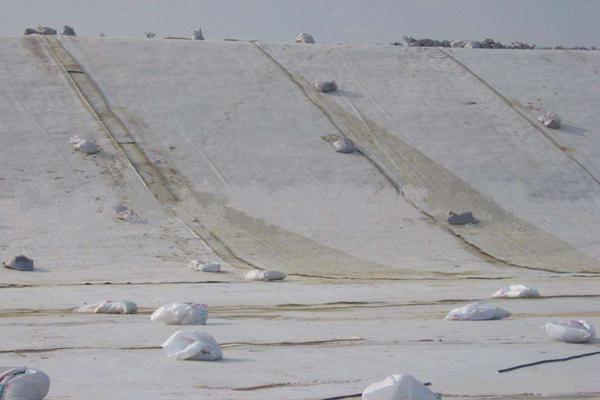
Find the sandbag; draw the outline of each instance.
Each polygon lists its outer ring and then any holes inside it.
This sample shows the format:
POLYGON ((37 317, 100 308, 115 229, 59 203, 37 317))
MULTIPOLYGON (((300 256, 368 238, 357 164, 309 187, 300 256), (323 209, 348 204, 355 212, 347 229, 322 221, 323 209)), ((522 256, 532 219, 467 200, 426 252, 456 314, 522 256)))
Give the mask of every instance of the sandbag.
POLYGON ((76 135, 70 138, 70 142, 74 148, 86 154, 93 154, 97 153, 102 149, 98 146, 93 142, 88 140, 82 139, 76 135))
POLYGON ((436 400, 438 397, 426 386, 421 383, 409 374, 394 374, 379 382, 374 383, 368 386, 362 393, 362 400, 436 400))
POLYGON ((39 34, 44 35, 50 35, 52 36, 57 34, 57 30, 54 29, 50 27, 39 27, 38 30, 39 34))
POLYGON ((127 300, 115 301, 107 300, 102 302, 86 305, 80 307, 75 310, 76 312, 89 313, 119 314, 132 314, 137 313, 137 306, 134 302, 127 300))
POLYGON ((190 331, 177 331, 163 343, 161 347, 163 348, 168 358, 179 360, 191 360, 214 361, 222 358, 222 352, 218 344, 212 336, 206 333, 190 331))
POLYGON ((62 35, 65 36, 76 36, 75 29, 67 25, 66 24, 63 28, 62 35))
POLYGON ((276 271, 253 270, 248 272, 245 276, 246 281, 247 280, 270 281, 282 280, 285 279, 287 275, 284 272, 276 271))
POLYGON ((10 269, 21 271, 33 271, 34 267, 34 261, 31 259, 23 255, 19 255, 10 259, 9 261, 3 264, 4 267, 10 269))
POLYGON ((467 212, 459 214, 453 213, 455 212, 450 211, 449 216, 447 220, 450 225, 461 225, 476 224, 480 222, 473 216, 472 212, 467 212))
POLYGON ((314 38, 309 34, 307 33, 300 33, 296 38, 296 43, 314 44, 315 42, 314 38))
POLYGON ((510 312, 490 304, 483 302, 475 302, 462 307, 451 310, 444 319, 451 320, 459 320, 463 321, 468 320, 472 321, 501 319, 510 316, 510 312))
POLYGON ((182 303, 172 303, 170 304, 163 305, 153 312, 150 318, 154 322, 161 322, 168 325, 188 325, 197 324, 202 325, 206 324, 208 313, 208 306, 204 304, 182 303))
POLYGON ((541 122, 547 127, 551 129, 559 129, 561 125, 561 118, 558 117, 558 115, 551 111, 547 111, 547 112, 539 116, 538 119, 541 122))
POLYGON ((336 82, 333 80, 329 81, 318 81, 314 83, 314 87, 319 91, 324 93, 329 92, 335 91, 338 88, 336 82))
POLYGON ((202 29, 199 28, 193 32, 193 40, 205 40, 204 36, 203 35, 202 29))
POLYGON ((194 259, 189 262, 188 266, 193 269, 204 272, 221 272, 221 265, 219 262, 209 261, 204 261, 200 259, 194 259))
POLYGON ((42 400, 48 393, 50 385, 50 380, 48 376, 41 371, 35 369, 24 367, 0 367, 0 399, 5 400, 42 400))
POLYGON ((512 285, 502 288, 495 292, 492 296, 494 298, 531 298, 540 296, 539 291, 521 284, 517 285, 512 285))
POLYGON ((575 343, 584 343, 593 340, 596 336, 595 328, 590 322, 582 320, 573 320, 569 321, 551 322, 544 325, 542 328, 548 336, 555 340, 564 342, 575 343))
POLYGON ((345 137, 339 137, 332 143, 337 152, 344 153, 351 153, 357 150, 356 149, 356 148, 351 140, 345 137))

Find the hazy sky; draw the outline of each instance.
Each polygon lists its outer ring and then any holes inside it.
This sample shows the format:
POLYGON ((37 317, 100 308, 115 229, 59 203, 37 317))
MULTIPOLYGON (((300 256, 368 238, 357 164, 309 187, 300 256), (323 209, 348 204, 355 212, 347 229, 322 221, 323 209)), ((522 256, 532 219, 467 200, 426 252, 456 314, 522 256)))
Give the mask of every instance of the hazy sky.
POLYGON ((320 0, 0 0, 0 36, 20 35, 26 27, 34 27, 41 24, 59 29, 66 24, 73 26, 80 36, 98 36, 102 31, 109 37, 142 37, 145 31, 154 31, 159 36, 189 36, 195 28, 201 27, 207 39, 237 38, 270 41, 292 41, 298 33, 309 32, 320 42, 384 43, 401 40, 404 35, 442 39, 464 38, 481 39, 488 37, 504 42, 516 40, 545 45, 570 45, 600 46, 600 0, 320 0))

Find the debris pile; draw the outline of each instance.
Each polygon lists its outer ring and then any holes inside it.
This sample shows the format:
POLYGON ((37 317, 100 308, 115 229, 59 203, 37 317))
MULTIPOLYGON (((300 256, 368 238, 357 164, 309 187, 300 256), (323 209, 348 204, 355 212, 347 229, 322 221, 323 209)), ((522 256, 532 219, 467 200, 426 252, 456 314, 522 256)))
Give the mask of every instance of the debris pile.
POLYGON ((52 35, 57 35, 57 30, 54 29, 49 27, 44 27, 40 26, 36 28, 26 28, 24 35, 40 34, 41 35, 49 35, 54 36, 52 35))
POLYGON ((214 361, 222 358, 222 352, 218 344, 212 336, 206 333, 191 331, 177 331, 163 343, 161 347, 163 348, 165 353, 168 358, 179 360, 191 360, 214 361))

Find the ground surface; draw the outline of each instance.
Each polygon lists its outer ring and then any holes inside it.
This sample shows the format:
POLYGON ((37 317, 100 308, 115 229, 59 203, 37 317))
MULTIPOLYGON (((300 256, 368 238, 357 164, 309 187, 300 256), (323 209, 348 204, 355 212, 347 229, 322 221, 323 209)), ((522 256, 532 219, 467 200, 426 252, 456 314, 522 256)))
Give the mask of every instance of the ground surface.
POLYGON ((600 56, 596 52, 406 49, 387 46, 313 46, 235 42, 195 42, 179 40, 52 39, 29 37, 0 39, 0 228, 0 254, 4 259, 23 252, 36 260, 36 272, 0 271, 0 321, 2 365, 25 364, 45 370, 53 379, 49 399, 111 398, 319 399, 353 394, 392 373, 409 372, 449 398, 600 398, 598 356, 499 374, 496 370, 520 363, 593 351, 599 344, 575 345, 548 341, 539 328, 546 320, 585 318, 599 323, 600 195, 597 129, 600 79, 600 56), (199 301, 210 305, 209 324, 198 329, 211 333, 223 347, 225 360, 213 363, 168 361, 158 347, 177 328, 150 323, 149 312, 165 302, 199 301), (464 323, 442 320, 448 310, 471 301, 488 298, 495 290, 510 283, 525 283, 541 290, 542 299, 493 302, 514 313, 508 320, 464 323), (76 315, 71 309, 85 303, 121 298, 135 300, 142 310, 137 316, 76 315), (244 272, 254 267, 286 271, 290 277, 281 283, 250 283, 242 280, 244 272), (97 140, 104 151, 89 157, 73 151, 67 140, 74 135, 97 140), (223 262, 227 273, 211 274, 193 271, 185 266, 194 256, 223 262), (546 130, 535 121, 538 111, 550 108, 564 117, 561 131, 546 130), (473 211, 481 224, 468 227, 449 226, 445 220, 449 211, 473 211), (341 133, 355 141, 360 153, 336 154, 328 141, 341 133), (309 82, 335 78, 341 90, 329 95, 316 93, 309 82), (114 208, 122 204, 136 212, 129 221, 117 219, 114 208))

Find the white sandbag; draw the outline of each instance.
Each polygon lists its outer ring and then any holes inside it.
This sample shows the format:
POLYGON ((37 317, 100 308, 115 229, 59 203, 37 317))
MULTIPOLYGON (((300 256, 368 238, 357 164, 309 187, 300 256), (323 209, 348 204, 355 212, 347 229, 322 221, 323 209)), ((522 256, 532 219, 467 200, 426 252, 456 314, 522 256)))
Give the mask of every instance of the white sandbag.
POLYGON ((511 315, 508 311, 484 302, 475 302, 462 307, 451 310, 444 319, 451 320, 462 320, 460 321, 468 320, 472 321, 501 319, 511 315))
POLYGON ((314 44, 315 42, 314 38, 309 34, 307 33, 300 33, 296 38, 296 43, 303 43, 310 44, 314 44))
POLYGON ((314 83, 314 87, 319 91, 324 93, 329 92, 335 91, 338 88, 336 82, 333 80, 329 81, 318 81, 314 83))
POLYGON ((438 397, 426 386, 421 383, 409 374, 394 374, 379 382, 374 383, 368 386, 362 393, 362 400, 436 400, 438 397))
POLYGON ((192 269, 204 272, 221 272, 221 265, 219 262, 209 261, 207 262, 200 259, 194 259, 189 262, 188 265, 192 269))
POLYGON ((127 300, 115 301, 107 300, 102 302, 86 305, 80 307, 75 310, 76 312, 89 313, 119 314, 133 314, 137 312, 137 306, 134 302, 127 300))
POLYGON ((542 328, 548 336, 555 340, 564 342, 575 343, 584 343, 593 340, 596 336, 595 328, 593 326, 590 322, 582 320, 572 320, 568 321, 552 322, 545 324, 542 328))
POLYGON ((5 400, 41 400, 45 397, 49 390, 50 384, 50 380, 48 376, 41 371, 35 369, 24 367, 0 367, 0 399, 5 400))
POLYGON ((270 281, 282 280, 286 278, 287 274, 283 272, 277 271, 253 270, 248 272, 245 276, 246 281, 247 280, 270 281))
POLYGON ((558 117, 558 115, 551 111, 547 111, 547 112, 539 116, 538 119, 541 122, 547 127, 551 129, 559 129, 561 125, 561 118, 558 117))
POLYGON ((93 154, 97 153, 102 149, 98 146, 93 142, 88 140, 82 139, 76 135, 70 138, 70 142, 74 148, 86 154, 93 154))
POLYGON ((212 336, 206 333, 190 331, 178 331, 163 343, 161 347, 163 348, 168 358, 179 360, 191 360, 214 361, 222 358, 222 352, 218 344, 212 336))
POLYGON ((10 260, 2 265, 6 268, 11 269, 19 271, 34 271, 34 261, 31 259, 23 255, 19 255, 10 259, 10 260))
POLYGON ((332 143, 337 152, 344 153, 350 153, 355 152, 356 148, 351 140, 345 137, 339 137, 332 143))
POLYGON ((150 318, 154 322, 161 322, 168 325, 191 325, 195 324, 202 325, 206 324, 208 313, 208 306, 204 304, 182 303, 173 303, 169 304, 163 305, 153 312, 150 318))
POLYGON ((540 296, 539 291, 521 284, 517 285, 512 285, 502 288, 495 292, 492 296, 494 298, 531 298, 540 296))

